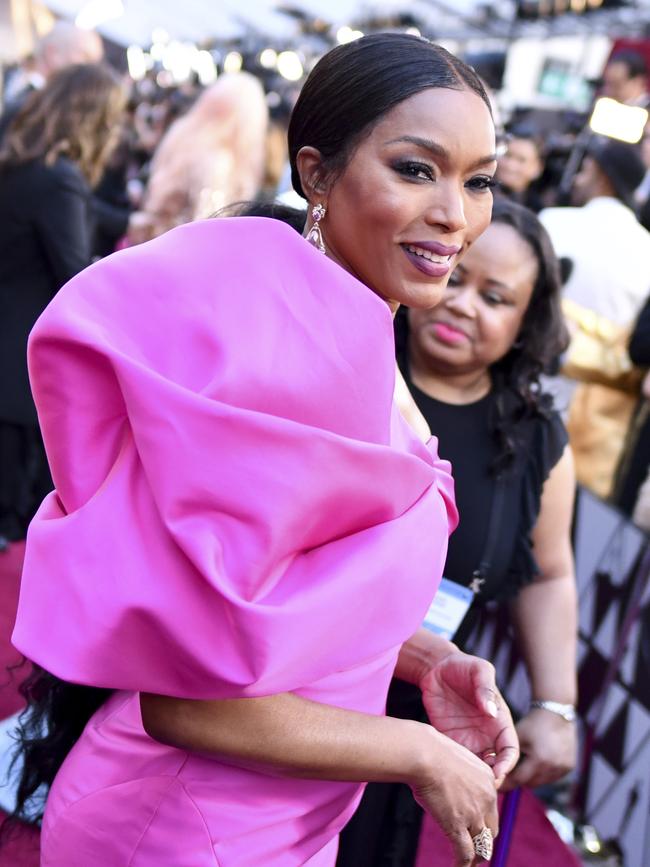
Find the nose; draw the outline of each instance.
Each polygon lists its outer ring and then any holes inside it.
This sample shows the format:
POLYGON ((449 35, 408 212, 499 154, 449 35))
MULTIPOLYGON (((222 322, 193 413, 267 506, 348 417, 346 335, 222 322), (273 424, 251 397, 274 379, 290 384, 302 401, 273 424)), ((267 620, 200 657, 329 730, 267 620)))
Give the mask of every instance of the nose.
POLYGON ((474 305, 475 293, 473 287, 465 285, 462 287, 454 287, 448 286, 445 294, 444 303, 447 308, 456 315, 471 319, 475 318, 476 312, 475 303, 474 305))
POLYGON ((447 232, 452 233, 461 232, 467 228, 467 221, 465 211, 464 187, 450 178, 448 181, 440 180, 432 190, 432 199, 426 214, 426 222, 433 226, 444 226, 447 232))

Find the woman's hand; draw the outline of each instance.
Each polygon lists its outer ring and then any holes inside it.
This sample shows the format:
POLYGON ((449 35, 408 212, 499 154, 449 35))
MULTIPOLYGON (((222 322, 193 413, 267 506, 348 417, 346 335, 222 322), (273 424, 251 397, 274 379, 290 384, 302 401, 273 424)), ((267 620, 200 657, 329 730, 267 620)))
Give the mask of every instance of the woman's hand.
POLYGON ((509 775, 504 785, 504 789, 510 789, 520 786, 535 787, 553 782, 564 776, 575 766, 577 754, 576 724, 564 720, 558 715, 545 710, 534 708, 516 726, 522 754, 522 761, 509 775))
POLYGON ((411 784, 414 796, 420 806, 434 818, 451 842, 455 855, 454 867, 467 867, 475 862, 476 856, 472 839, 486 826, 496 838, 498 829, 497 793, 494 777, 489 767, 465 748, 442 736, 432 728, 426 732, 433 738, 430 766, 425 768, 420 780, 411 784))
POLYGON ((446 735, 490 765, 498 788, 515 766, 519 757, 518 740, 510 712, 496 686, 494 668, 489 662, 456 650, 446 656, 428 670, 420 680, 423 702, 430 721, 436 730, 446 735))

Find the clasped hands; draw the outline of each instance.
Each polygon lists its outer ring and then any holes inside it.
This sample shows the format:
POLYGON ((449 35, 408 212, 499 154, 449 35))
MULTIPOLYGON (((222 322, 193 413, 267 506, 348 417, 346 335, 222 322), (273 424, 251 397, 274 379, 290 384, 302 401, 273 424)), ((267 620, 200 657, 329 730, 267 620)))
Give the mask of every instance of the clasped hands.
POLYGON ((498 829, 497 791, 519 760, 519 745, 511 714, 496 685, 494 668, 489 662, 466 654, 450 645, 451 651, 426 670, 419 683, 425 708, 432 726, 432 750, 435 754, 434 765, 413 788, 414 796, 421 806, 434 817, 450 840, 454 851, 456 867, 473 864, 477 858, 473 839, 486 827, 496 836, 498 829))
POLYGON ((432 725, 435 729, 464 747, 491 767, 497 789, 501 786, 509 772, 513 770, 519 758, 519 742, 509 708, 501 696, 496 684, 494 667, 487 661, 454 649, 426 672, 419 684, 425 709, 432 725))

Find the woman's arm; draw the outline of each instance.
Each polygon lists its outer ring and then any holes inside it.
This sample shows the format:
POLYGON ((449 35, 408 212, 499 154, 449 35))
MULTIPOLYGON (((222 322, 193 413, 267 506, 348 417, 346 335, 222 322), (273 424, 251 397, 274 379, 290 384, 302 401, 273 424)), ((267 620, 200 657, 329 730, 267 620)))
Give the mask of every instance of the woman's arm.
POLYGON ((474 856, 471 838, 486 825, 496 832, 498 821, 496 810, 496 790, 491 769, 475 756, 429 726, 412 721, 372 716, 317 703, 289 693, 265 697, 216 701, 190 701, 142 693, 140 701, 144 728, 152 738, 179 748, 214 756, 235 764, 289 777, 347 781, 397 781, 409 784, 419 802, 440 824, 454 845, 457 867, 471 864, 474 856))
MULTIPOLYGON (((539 517, 533 531, 534 552, 540 571, 533 582, 521 591, 512 606, 511 613, 518 640, 528 671, 533 699, 575 704, 577 695, 576 666, 577 624, 577 602, 570 534, 575 486, 572 454, 567 446, 563 455, 552 471, 544 486, 539 517)), ((574 766, 576 755, 575 726, 557 714, 543 709, 533 709, 518 724, 517 729, 524 758, 509 779, 509 784, 535 786, 558 779, 574 766)))
POLYGON ((516 763, 519 755, 518 743, 510 712, 496 686, 494 666, 487 661, 461 652, 454 644, 422 627, 401 649, 395 672, 396 676, 419 687, 429 720, 434 727, 485 760, 491 766, 498 788, 516 763))

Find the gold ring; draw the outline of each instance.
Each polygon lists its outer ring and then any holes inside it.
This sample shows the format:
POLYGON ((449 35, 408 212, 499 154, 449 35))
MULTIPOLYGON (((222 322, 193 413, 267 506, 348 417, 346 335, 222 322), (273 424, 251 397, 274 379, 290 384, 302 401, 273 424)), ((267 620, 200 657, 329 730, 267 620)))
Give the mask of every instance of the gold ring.
POLYGON ((476 856, 485 860, 488 861, 492 858, 493 850, 493 836, 491 830, 487 827, 483 827, 479 834, 473 837, 472 840, 476 856))

